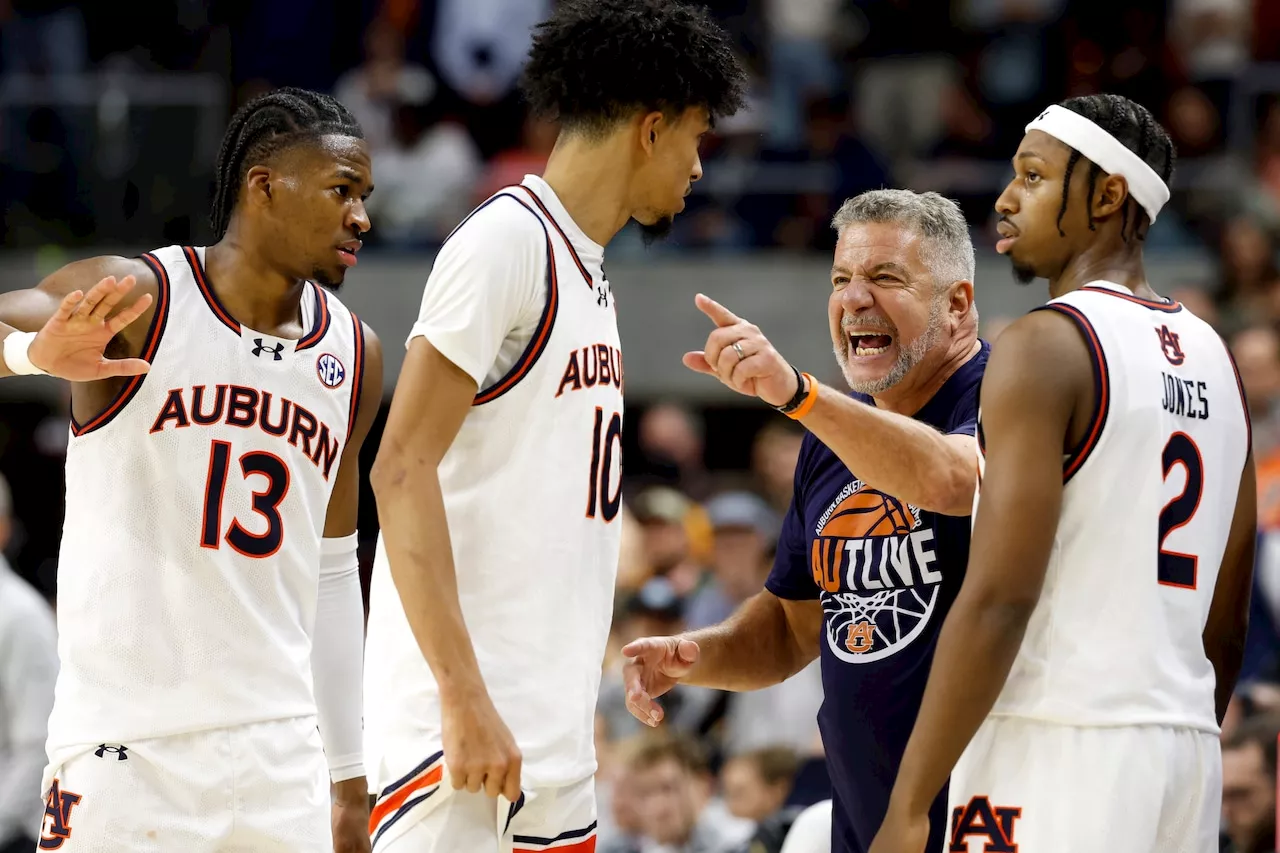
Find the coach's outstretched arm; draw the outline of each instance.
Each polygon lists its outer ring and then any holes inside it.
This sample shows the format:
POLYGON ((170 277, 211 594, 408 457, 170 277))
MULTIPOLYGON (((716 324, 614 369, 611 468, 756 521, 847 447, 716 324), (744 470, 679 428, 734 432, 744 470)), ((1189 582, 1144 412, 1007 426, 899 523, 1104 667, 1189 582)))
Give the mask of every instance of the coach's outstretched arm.
POLYGON ((155 276, 143 260, 103 256, 70 263, 45 278, 37 287, 0 294, 0 376, 47 374, 74 382, 89 382, 145 373, 150 365, 139 356, 148 323, 134 323, 150 313, 158 286, 155 276), (109 345, 121 358, 108 359, 104 356, 109 345))
POLYGON ((364 611, 359 572, 357 531, 360 483, 359 463, 360 451, 379 409, 383 390, 383 356, 380 342, 368 325, 363 325, 365 355, 354 428, 344 448, 328 506, 321 544, 320 572, 311 658, 319 730, 329 766, 333 791, 332 826, 334 853, 368 853, 370 846, 368 826, 370 807, 363 755, 362 669, 364 645, 364 611))
MULTIPOLYGON (((942 514, 961 517, 970 515, 974 499, 976 442, 970 434, 943 434, 927 424, 907 416, 870 406, 814 381, 811 402, 806 402, 794 416, 868 485, 903 502, 942 514)), ((796 396, 798 379, 795 369, 775 350, 760 329, 701 293, 696 298, 696 306, 716 324, 702 351, 686 353, 683 363, 690 369, 713 376, 737 392, 756 397, 777 408, 796 396)), ((957 299, 972 297, 972 288, 957 290, 957 299)))
POLYGON ((444 757, 454 787, 495 796, 501 792, 512 803, 520 798, 520 751, 487 692, 460 606, 454 562, 438 467, 459 431, 477 393, 477 381, 438 351, 424 336, 412 339, 403 365, 371 479, 391 575, 413 634, 438 684, 441 696, 444 757))
POLYGON ((967 574, 941 630, 921 708, 905 751, 882 828, 871 846, 872 853, 923 853, 929 831, 929 809, 968 744, 996 702, 1013 665, 1042 589, 1058 525, 1063 495, 1062 450, 1076 412, 1091 412, 1094 392, 1091 359, 1084 340, 1068 315, 1040 310, 1020 319, 1004 332, 989 361, 982 386, 983 426, 988 453, 980 508, 976 515, 967 574))
POLYGON ((824 614, 819 600, 786 600, 767 590, 746 601, 726 622, 682 635, 636 639, 621 650, 628 660, 624 667, 627 707, 638 720, 654 727, 664 718, 663 708, 655 701, 679 683, 737 692, 761 689, 786 680, 817 658, 824 614))

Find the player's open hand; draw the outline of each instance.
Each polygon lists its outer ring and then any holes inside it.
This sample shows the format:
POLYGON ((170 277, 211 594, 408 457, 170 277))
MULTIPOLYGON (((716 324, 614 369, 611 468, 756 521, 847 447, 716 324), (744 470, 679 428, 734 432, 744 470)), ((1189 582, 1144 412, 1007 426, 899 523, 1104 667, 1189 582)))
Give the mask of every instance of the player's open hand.
POLYGON ((697 294, 695 305, 714 322, 717 328, 711 332, 702 351, 688 352, 683 357, 683 363, 694 371, 714 376, 727 386, 744 395, 755 396, 774 407, 786 404, 797 392, 797 377, 790 363, 780 355, 757 327, 739 318, 726 308, 705 295, 697 294))
POLYGON ((442 719, 444 760, 453 787, 474 793, 483 790, 490 798, 502 793, 511 803, 519 800, 522 756, 512 735, 500 717, 487 693, 482 690, 444 700, 442 719))
POLYGON ((77 290, 64 297, 58 309, 31 342, 27 354, 32 364, 51 375, 75 382, 85 382, 120 376, 128 376, 146 373, 150 366, 145 360, 134 358, 110 360, 104 357, 104 350, 114 336, 145 313, 152 301, 151 294, 145 294, 129 306, 112 315, 113 311, 137 283, 132 275, 119 280, 110 276, 101 280, 87 294, 77 290))
POLYGON ((872 842, 869 853, 926 853, 930 824, 928 814, 910 815, 899 813, 891 806, 880 829, 872 842))
POLYGON ((650 726, 657 726, 664 717, 663 709, 655 700, 669 691, 690 672, 698 658, 699 648, 695 642, 679 637, 650 637, 636 640, 623 647, 622 652, 627 659, 624 665, 624 680, 627 707, 636 718, 650 726))

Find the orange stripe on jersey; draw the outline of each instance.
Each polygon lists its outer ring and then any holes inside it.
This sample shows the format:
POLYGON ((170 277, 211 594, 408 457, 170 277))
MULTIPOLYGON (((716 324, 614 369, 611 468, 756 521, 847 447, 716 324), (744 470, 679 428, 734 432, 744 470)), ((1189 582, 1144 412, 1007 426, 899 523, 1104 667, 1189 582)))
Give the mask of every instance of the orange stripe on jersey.
POLYGON ((316 302, 316 318, 312 331, 297 343, 294 352, 312 347, 322 339, 329 329, 331 318, 331 313, 327 305, 327 296, 323 288, 318 285, 310 283, 314 290, 316 302))
MULTIPOLYGON (((169 279, 165 267, 151 253, 145 253, 139 257, 150 267, 157 278, 158 290, 155 311, 140 353, 141 358, 150 363, 155 356, 167 324, 167 317, 171 299, 169 279)), ((104 426, 122 410, 141 388, 147 375, 143 374, 129 378, 104 410, 84 425, 79 425, 72 415, 70 422, 73 435, 80 436, 104 426)))
POLYGON ((480 391, 473 400, 473 405, 480 405, 496 399, 516 385, 532 368, 545 349, 553 327, 558 309, 558 280, 555 257, 552 242, 541 217, 515 196, 509 196, 528 210, 542 225, 546 239, 547 257, 547 300, 541 317, 528 346, 510 370, 491 387, 480 391))
POLYGON ((559 224, 538 196, 529 187, 517 184, 517 188, 525 191, 555 228, 569 249, 572 258, 584 278, 589 289, 595 288, 591 276, 580 259, 571 242, 559 224))
POLYGON ((1068 459, 1064 466, 1064 482, 1068 481, 1083 465, 1095 447, 1102 432, 1108 415, 1110 398, 1109 371, 1105 355, 1094 328, 1085 315, 1075 307, 1064 303, 1051 303, 1033 310, 1052 310, 1063 314, 1075 321, 1089 348, 1096 395, 1091 421, 1083 439, 1068 455, 1068 459))
POLYGON ((201 262, 194 248, 185 246, 183 250, 198 286, 207 304, 218 319, 238 334, 241 332, 241 326, 221 304, 212 288, 208 282, 201 262))
POLYGON ((1151 309, 1172 313, 1180 312, 1184 306, 1175 301, 1161 302, 1145 299, 1129 293, 1121 293, 1111 289, 1086 285, 1080 289, 1097 293, 1102 293, 1129 301, 1151 309))
POLYGON ((350 442, 356 424, 360 400, 364 366, 364 354, 365 342, 363 328, 363 324, 355 314, 350 313, 354 327, 354 358, 351 397, 349 408, 349 419, 347 437, 346 442, 350 442))

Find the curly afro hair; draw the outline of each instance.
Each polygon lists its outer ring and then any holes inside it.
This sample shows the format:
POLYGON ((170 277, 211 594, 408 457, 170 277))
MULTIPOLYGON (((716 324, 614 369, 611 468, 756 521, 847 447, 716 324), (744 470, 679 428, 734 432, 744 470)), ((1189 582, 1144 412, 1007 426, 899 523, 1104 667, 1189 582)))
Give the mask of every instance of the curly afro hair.
POLYGON ((703 10, 672 0, 561 0, 552 16, 535 28, 533 43, 520 86, 534 113, 559 121, 564 129, 600 132, 637 111, 661 110, 669 115, 680 115, 690 107, 705 107, 713 117, 731 115, 742 106, 745 74, 726 33, 703 10))

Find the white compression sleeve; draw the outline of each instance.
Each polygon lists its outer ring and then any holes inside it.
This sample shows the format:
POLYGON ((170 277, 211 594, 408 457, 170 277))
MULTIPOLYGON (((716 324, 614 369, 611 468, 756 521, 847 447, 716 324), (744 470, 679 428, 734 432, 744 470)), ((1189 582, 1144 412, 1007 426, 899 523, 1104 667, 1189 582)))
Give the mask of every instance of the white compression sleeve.
POLYGON ((364 619, 357 553, 357 535, 322 539, 319 586, 311 659, 319 728, 330 769, 331 779, 335 783, 363 775, 362 682, 364 619))

